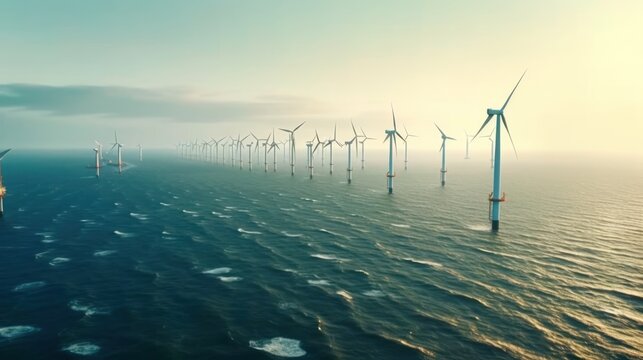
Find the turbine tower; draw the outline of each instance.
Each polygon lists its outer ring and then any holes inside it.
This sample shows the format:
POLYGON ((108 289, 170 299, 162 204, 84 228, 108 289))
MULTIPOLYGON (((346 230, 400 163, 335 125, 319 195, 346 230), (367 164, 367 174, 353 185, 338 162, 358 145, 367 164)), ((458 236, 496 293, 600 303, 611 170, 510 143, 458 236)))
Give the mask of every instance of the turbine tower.
POLYGON ((490 142, 490 168, 493 169, 494 165, 494 141, 492 135, 493 135, 493 131, 488 135, 484 136, 480 136, 480 138, 488 138, 488 139, 490 142))
POLYGON ((408 149, 407 144, 408 146, 408 141, 407 141, 409 137, 418 137, 415 135, 409 134, 405 126, 404 125, 405 135, 403 138, 404 144, 404 169, 406 172, 408 165, 408 149))
POLYGON ((311 179, 313 178, 314 170, 314 153, 317 149, 321 142, 319 139, 318 133, 315 129, 315 137, 310 141, 306 142, 308 159, 309 178, 311 179), (313 149, 313 144, 315 145, 313 149), (315 142, 316 140, 316 144, 314 144, 315 142))
POLYGON ((139 161, 142 162, 143 160, 143 152, 142 145, 140 144, 138 144, 139 152, 139 161))
MULTIPOLYGON (((215 164, 216 162, 218 165, 219 159, 219 143, 225 139, 225 137, 220 138, 222 139, 217 140, 211 137, 212 142, 214 146, 215 155, 214 153, 215 160, 215 164)), ((224 146, 225 146, 225 144, 221 145, 224 146)))
POLYGON ((352 121, 351 120, 352 131, 353 129, 354 136, 351 140, 347 141, 345 141, 345 145, 347 145, 348 149, 348 154, 347 175, 347 180, 348 184, 351 184, 352 180, 352 174, 353 170, 352 165, 352 157, 351 146, 354 142, 355 143, 356 151, 356 155, 358 155, 358 142, 357 144, 358 135, 356 131, 352 121))
POLYGON ((3 184, 2 169, 2 160, 5 156, 11 149, 8 149, 1 152, 0 153, 0 217, 2 217, 4 213, 4 198, 6 194, 6 189, 3 184))
POLYGON ((445 143, 446 145, 446 140, 456 140, 455 138, 449 137, 441 130, 437 124, 435 124, 441 135, 442 140, 442 144, 440 150, 438 150, 442 152, 441 174, 440 179, 441 177, 441 185, 445 187, 446 171, 447 173, 446 166, 446 150, 445 143))
POLYGON ((273 172, 276 172, 277 167, 276 166, 276 155, 277 157, 276 150, 273 149, 279 149, 279 145, 275 140, 274 129, 273 127, 272 142, 268 150, 268 152, 273 151, 273 172))
POLYGON ((404 140, 401 134, 397 131, 395 118, 393 106, 391 105, 392 114, 393 122, 393 130, 385 130, 386 136, 384 142, 389 141, 389 162, 388 171, 386 175, 387 179, 387 183, 388 193, 391 194, 393 193, 393 178, 395 175, 393 165, 393 147, 395 144, 396 153, 397 155, 397 145, 396 140, 398 137, 402 140, 404 140))
POLYGON ((280 128, 280 130, 289 133, 289 138, 290 158, 291 176, 294 176, 295 157, 296 153, 295 140, 294 135, 295 131, 299 129, 305 122, 302 122, 302 123, 293 129, 291 130, 280 128))
POLYGON ((118 162, 117 164, 119 169, 119 173, 122 173, 122 164, 123 166, 122 159, 122 148, 124 145, 118 142, 117 135, 115 131, 115 142, 110 150, 110 152, 115 148, 113 147, 117 147, 117 154, 118 162))
POLYGON ((253 143, 251 141, 248 145, 247 143, 246 145, 248 149, 248 165, 249 171, 252 171, 252 147, 253 143))
POLYGON ((342 147, 342 144, 337 141, 336 138, 336 123, 334 129, 333 137, 327 141, 324 145, 324 147, 329 146, 330 148, 330 161, 329 159, 330 172, 331 176, 333 173, 334 166, 333 159, 333 145, 334 143, 341 147, 342 147))
POLYGON ((98 178, 100 175, 100 152, 99 148, 94 148, 95 155, 95 159, 96 177, 98 178))
POLYGON ((495 137, 495 154, 493 191, 489 196, 489 200, 491 203, 491 216, 492 230, 496 231, 499 229, 500 213, 500 202, 505 202, 505 194, 501 192, 501 151, 501 121, 507 132, 516 156, 517 154, 511 135, 508 128, 504 114, 504 111, 516 89, 525 75, 526 71, 525 71, 511 92, 503 105, 499 110, 488 108, 487 111, 488 116, 476 134, 473 139, 478 135, 494 116, 496 116, 495 137))
POLYGON ((99 154, 99 159, 101 164, 103 161, 103 147, 101 143, 96 140, 95 139, 95 143, 97 146, 99 154))
POLYGON ((465 129, 466 141, 466 146, 465 159, 470 159, 469 152, 469 145, 471 136, 470 136, 466 130, 465 129))
POLYGON ((246 135, 244 138, 240 139, 240 135, 238 136, 237 145, 238 152, 239 158, 238 156, 239 162, 239 169, 242 170, 243 168, 242 153, 243 141, 249 137, 251 135, 246 135))
POLYGON ((360 141, 362 154, 361 159, 361 167, 362 171, 364 169, 365 159, 365 155, 364 144, 366 141, 367 140, 376 140, 375 138, 371 138, 367 137, 363 129, 363 128, 360 127, 360 131, 361 129, 363 139, 360 141))

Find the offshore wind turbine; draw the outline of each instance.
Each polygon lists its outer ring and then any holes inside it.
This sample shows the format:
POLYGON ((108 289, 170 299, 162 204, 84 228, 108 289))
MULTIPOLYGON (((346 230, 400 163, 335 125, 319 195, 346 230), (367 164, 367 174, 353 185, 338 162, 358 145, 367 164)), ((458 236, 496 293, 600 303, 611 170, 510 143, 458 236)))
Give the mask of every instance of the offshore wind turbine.
POLYGON ((469 152, 469 145, 471 136, 470 136, 466 130, 465 129, 466 141, 466 146, 465 159, 470 159, 469 152))
POLYGON ((277 157, 276 150, 274 149, 279 149, 279 145, 275 140, 274 128, 273 127, 272 142, 268 150, 268 152, 273 151, 273 172, 276 172, 277 167, 276 164, 276 155, 277 157))
POLYGON ((365 159, 365 155, 364 144, 366 141, 367 140, 376 140, 375 138, 371 138, 367 137, 363 129, 363 128, 360 127, 360 131, 361 129, 363 139, 360 141, 362 153, 361 160, 361 167, 362 171, 364 169, 365 159))
POLYGON ((117 164, 119 169, 119 173, 122 173, 122 148, 124 145, 118 142, 117 135, 115 131, 115 142, 110 150, 110 151, 116 147, 117 147, 117 156, 118 162, 117 164))
POLYGON ((290 158, 291 176, 294 176, 294 171, 296 151, 294 134, 296 130, 298 130, 305 122, 300 123, 298 126, 291 130, 280 128, 280 130, 289 133, 289 138, 290 158))
POLYGON ((234 148, 236 144, 236 139, 235 139, 232 137, 230 137, 231 142, 230 142, 229 146, 231 158, 231 166, 234 167, 235 165, 235 153, 234 148))
MULTIPOLYGON (((215 154, 214 152, 215 162, 216 163, 218 164, 219 160, 219 143, 225 139, 225 137, 220 138, 222 139, 217 140, 211 137, 212 142, 213 142, 215 154)), ((223 146, 225 145, 224 143, 223 146)))
POLYGON ((98 148, 99 158, 101 164, 103 161, 103 147, 101 143, 99 141, 95 140, 94 141, 98 148))
POLYGON ((403 138, 404 144, 404 170, 407 170, 408 164, 408 141, 407 141, 409 137, 418 137, 415 135, 409 134, 405 126, 404 125, 405 135, 403 138))
POLYGON ((100 175, 100 150, 98 147, 93 149, 95 153, 95 161, 96 175, 97 179, 100 175))
POLYGON ((445 187, 446 171, 447 173, 446 166, 446 140, 457 140, 453 138, 446 135, 440 128, 436 123, 435 125, 441 134, 442 144, 440 150, 442 153, 441 172, 440 170, 441 176, 440 175, 441 181, 441 185, 445 187))
POLYGON ((138 144, 139 152, 139 161, 142 162, 143 160, 143 152, 142 145, 140 144, 138 144))
POLYGON ((310 141, 306 143, 307 149, 308 160, 309 178, 311 179, 313 178, 314 170, 314 153, 317 149, 321 142, 318 135, 317 131, 315 131, 315 137, 310 141), (313 149, 313 144, 315 145, 313 149))
POLYGON ((496 117, 495 136, 495 157, 493 184, 493 191, 489 196, 489 200, 491 203, 491 216, 492 230, 496 231, 499 229, 500 213, 500 202, 505 202, 505 194, 500 195, 501 191, 501 121, 507 132, 516 156, 517 154, 510 132, 508 128, 504 114, 504 111, 516 89, 522 80, 526 72, 525 70, 503 105, 500 109, 495 109, 487 108, 487 114, 488 116, 476 134, 473 139, 479 134, 494 116, 496 117))
POLYGON ((5 156, 11 149, 8 149, 1 152, 0 153, 0 217, 2 217, 4 213, 4 198, 6 194, 6 189, 3 184, 2 169, 2 160, 5 156))
POLYGON ((252 171, 252 148, 253 144, 251 141, 248 145, 247 143, 246 146, 248 149, 248 165, 249 171, 252 171))
POLYGON ((270 144, 269 142, 271 138, 271 134, 269 133, 268 137, 264 139, 261 140, 263 140, 262 144, 264 151, 264 172, 267 173, 268 169, 267 162, 268 148, 270 144))
POLYGON ((238 136, 237 145, 238 152, 239 158, 238 156, 239 162, 239 169, 241 170, 243 169, 242 152, 243 142, 251 135, 246 135, 244 138, 240 139, 240 135, 238 136))
MULTIPOLYGON (((225 159, 226 149, 227 141, 221 143, 222 155, 222 165, 225 165, 225 159)), ((222 141, 223 139, 219 140, 222 141)))
POLYGON ((345 141, 345 145, 347 145, 348 151, 347 177, 347 181, 350 185, 352 181, 352 174, 353 170, 352 165, 352 157, 351 146, 354 142, 355 143, 356 151, 356 155, 358 155, 358 142, 357 144, 358 135, 356 131, 352 121, 351 120, 352 131, 353 129, 354 136, 351 140, 347 141, 345 141))
POLYGON ((488 139, 490 142, 491 147, 490 148, 490 168, 492 168, 493 170, 494 164, 494 141, 492 135, 493 135, 493 131, 488 135, 484 136, 480 136, 480 138, 488 138, 488 139))
POLYGON ((330 157, 329 161, 330 173, 332 176, 334 167, 333 158, 333 145, 334 143, 342 147, 342 144, 337 141, 336 136, 336 129, 337 127, 335 123, 335 125, 333 135, 333 137, 327 141, 324 145, 324 147, 329 146, 330 148, 330 157))
POLYGON ((384 142, 389 141, 389 162, 388 171, 386 175, 387 179, 387 183, 388 193, 391 194, 393 193, 393 177, 395 177, 394 169, 393 164, 393 147, 395 144, 396 153, 397 155, 397 145, 396 140, 398 137, 403 140, 405 139, 402 136, 397 130, 396 125, 396 121, 394 113, 393 106, 391 105, 392 114, 393 122, 393 130, 385 130, 386 136, 384 142))

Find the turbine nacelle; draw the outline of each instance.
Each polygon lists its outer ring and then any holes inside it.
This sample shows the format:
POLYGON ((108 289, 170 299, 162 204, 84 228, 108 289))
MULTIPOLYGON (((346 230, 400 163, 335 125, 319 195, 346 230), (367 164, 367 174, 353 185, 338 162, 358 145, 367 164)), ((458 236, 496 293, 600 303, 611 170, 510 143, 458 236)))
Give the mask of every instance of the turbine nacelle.
POLYGON ((487 115, 491 116, 498 115, 503 115, 503 110, 501 109, 494 109, 488 108, 487 111, 487 115))

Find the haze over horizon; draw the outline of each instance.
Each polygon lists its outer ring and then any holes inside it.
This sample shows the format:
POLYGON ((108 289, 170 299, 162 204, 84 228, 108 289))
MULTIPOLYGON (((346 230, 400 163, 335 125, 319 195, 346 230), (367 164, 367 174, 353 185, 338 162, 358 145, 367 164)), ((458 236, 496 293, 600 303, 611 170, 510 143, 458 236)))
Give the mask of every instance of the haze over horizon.
POLYGON ((451 147, 464 148, 464 129, 474 134, 483 122, 488 107, 500 107, 524 70, 529 69, 505 114, 519 153, 573 154, 581 152, 643 156, 643 103, 639 100, 643 89, 643 26, 639 19, 643 6, 640 1, 546 1, 529 3, 496 0, 484 2, 466 1, 342 2, 196 2, 188 4, 176 1, 110 3, 63 1, 54 3, 0 1, 0 45, 4 50, 0 71, 0 148, 73 148, 91 146, 94 139, 109 141, 116 130, 125 144, 143 143, 146 147, 173 147, 177 141, 251 131, 258 135, 269 132, 274 127, 293 127, 305 120, 307 124, 298 136, 307 140, 317 128, 323 138, 330 135, 336 122, 340 141, 349 136, 351 119, 369 135, 378 138, 371 146, 382 148, 383 130, 391 126, 390 103, 394 105, 398 123, 423 138, 414 145, 423 151, 438 149, 440 141, 434 122, 460 141, 451 147))

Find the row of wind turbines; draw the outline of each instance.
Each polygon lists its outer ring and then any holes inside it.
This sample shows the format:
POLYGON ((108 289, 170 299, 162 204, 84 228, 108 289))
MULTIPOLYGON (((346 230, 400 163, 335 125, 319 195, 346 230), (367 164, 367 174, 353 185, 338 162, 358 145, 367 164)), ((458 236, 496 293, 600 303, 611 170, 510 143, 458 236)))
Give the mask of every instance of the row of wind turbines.
MULTIPOLYGON (((284 161, 288 150, 289 156, 290 173, 293 177, 295 173, 296 141, 295 134, 306 122, 302 123, 291 129, 282 128, 278 129, 288 134, 287 141, 277 142, 274 129, 266 138, 259 138, 252 132, 244 137, 239 134, 236 139, 232 137, 211 138, 200 143, 196 140, 192 142, 184 142, 176 145, 177 156, 184 158, 219 162, 219 151, 221 147, 223 164, 226 164, 226 151, 229 155, 232 168, 238 163, 239 168, 243 170, 243 148, 247 148, 247 161, 248 169, 252 172, 252 161, 253 145, 255 154, 261 145, 264 155, 264 172, 268 172, 268 154, 272 152, 273 158, 272 171, 277 172, 277 151, 283 145, 284 161), (251 135, 254 140, 244 143, 251 135)), ((482 137, 488 138, 491 143, 491 166, 493 170, 493 188, 488 198, 490 205, 490 218, 492 230, 498 230, 500 219, 500 204, 506 200, 505 195, 501 190, 501 124, 506 130, 515 153, 517 154, 506 120, 504 112, 515 91, 524 77, 526 70, 516 84, 500 109, 487 108, 487 116, 479 130, 471 137, 465 130, 466 138, 466 159, 469 159, 469 144, 477 138, 482 137), (496 121, 494 130, 491 134, 484 136, 479 136, 482 131, 495 116, 496 121)), ((345 141, 343 145, 337 140, 337 128, 335 124, 332 138, 321 141, 316 129, 314 137, 306 143, 307 164, 308 174, 312 180, 314 173, 314 157, 317 150, 322 148, 322 167, 324 163, 324 149, 329 146, 330 152, 330 174, 333 174, 333 146, 337 145, 341 147, 346 146, 348 158, 346 173, 348 185, 352 182, 353 168, 352 147, 355 146, 355 154, 359 157, 359 144, 362 151, 361 165, 364 169, 364 143, 368 140, 376 140, 367 136, 361 128, 361 135, 357 132, 353 123, 351 122, 353 137, 345 141)), ((404 141, 404 169, 408 168, 408 138, 416 136, 408 133, 405 128, 405 137, 398 130, 394 110, 391 104, 392 122, 392 129, 385 130, 386 135, 384 142, 388 141, 388 170, 386 174, 388 194, 392 194, 395 174, 394 161, 394 148, 397 155, 397 139, 404 141)), ((441 156, 440 182, 443 187, 446 183, 446 146, 447 140, 457 140, 447 135, 436 123, 442 142, 440 149, 441 156)))
MULTIPOLYGON (((96 169, 96 177, 100 177, 100 170, 103 166, 107 165, 116 166, 118 167, 119 174, 122 173, 123 169, 127 164, 123 162, 122 150, 125 145, 119 142, 116 132, 114 134, 114 142, 107 155, 105 155, 103 151, 103 147, 102 143, 97 140, 93 140, 96 146, 93 149, 95 156, 95 164, 89 167, 96 169), (107 159, 111 153, 116 148, 117 155, 116 162, 107 159)), ((141 144, 138 144, 139 162, 143 162, 143 148, 141 144)))

